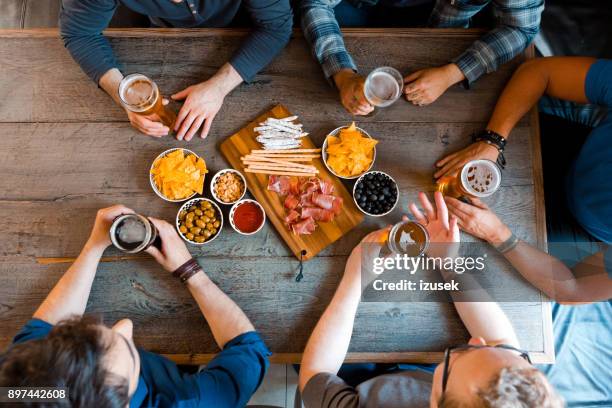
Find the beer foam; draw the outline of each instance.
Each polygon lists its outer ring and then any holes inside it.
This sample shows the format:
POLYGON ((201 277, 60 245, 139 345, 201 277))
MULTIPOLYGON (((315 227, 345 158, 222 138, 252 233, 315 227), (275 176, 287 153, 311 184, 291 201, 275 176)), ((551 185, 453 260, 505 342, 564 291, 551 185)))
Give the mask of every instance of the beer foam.
POLYGON ((475 160, 465 165, 465 166, 461 173, 461 180, 464 187, 466 189, 472 194, 479 197, 485 197, 494 193, 497 189, 501 181, 501 174, 496 164, 488 160, 475 160))
POLYGON ((153 88, 152 84, 148 81, 141 80, 137 79, 126 86, 123 95, 123 99, 127 104, 135 106, 141 106, 147 103, 151 98, 153 92, 153 88))
POLYGON ((121 224, 116 232, 118 239, 124 243, 129 244, 138 243, 142 243, 146 238, 146 228, 141 221, 133 218, 126 218, 121 224))

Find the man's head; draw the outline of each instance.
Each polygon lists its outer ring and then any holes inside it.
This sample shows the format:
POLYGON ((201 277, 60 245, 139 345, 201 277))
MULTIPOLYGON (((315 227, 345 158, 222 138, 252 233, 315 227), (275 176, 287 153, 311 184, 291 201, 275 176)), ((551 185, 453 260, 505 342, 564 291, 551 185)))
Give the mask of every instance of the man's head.
POLYGON ((55 326, 46 338, 29 341, 12 346, 7 352, 0 356, 0 386, 35 386, 68 387, 71 403, 76 406, 117 407, 126 407, 136 388, 140 369, 140 360, 132 339, 132 322, 126 319, 119 321, 110 329, 98 320, 90 317, 62 322, 55 326))
POLYGON ((530 407, 547 408, 560 408, 564 406, 562 399, 558 396, 543 374, 535 368, 518 352, 502 348, 477 346, 487 346, 483 338, 472 338, 468 344, 477 347, 457 350, 450 353, 447 368, 447 381, 445 390, 443 384, 445 364, 441 364, 436 368, 433 381, 430 404, 431 408, 524 408, 530 407))

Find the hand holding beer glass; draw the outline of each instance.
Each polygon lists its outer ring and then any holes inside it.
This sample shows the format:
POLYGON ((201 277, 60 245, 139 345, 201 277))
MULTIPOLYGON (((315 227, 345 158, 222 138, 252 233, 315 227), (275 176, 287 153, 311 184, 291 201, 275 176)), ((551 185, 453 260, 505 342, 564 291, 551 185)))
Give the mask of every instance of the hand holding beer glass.
POLYGON ((119 85, 119 98, 122 105, 126 110, 133 126, 143 133, 156 137, 166 136, 176 120, 176 115, 172 110, 164 105, 168 103, 163 98, 156 83, 144 75, 140 74, 130 74, 122 79, 119 85))
MULTIPOLYGON (((398 100, 401 95, 403 84, 403 79, 400 72, 391 67, 379 67, 370 72, 365 81, 363 89, 366 100, 376 108, 388 107, 398 100)), ((376 111, 374 110, 372 114, 376 111)))

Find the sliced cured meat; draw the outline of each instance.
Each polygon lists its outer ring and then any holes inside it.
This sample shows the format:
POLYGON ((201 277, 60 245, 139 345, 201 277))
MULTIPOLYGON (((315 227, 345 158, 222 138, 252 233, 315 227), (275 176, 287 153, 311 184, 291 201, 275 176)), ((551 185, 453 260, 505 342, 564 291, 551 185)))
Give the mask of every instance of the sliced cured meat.
POLYGON ((316 182, 311 179, 309 179, 309 180, 302 184, 301 189, 302 192, 307 193, 311 193, 315 192, 319 190, 320 182, 319 184, 318 179, 316 182))
POLYGON ((298 178, 290 178, 290 181, 289 194, 296 195, 296 196, 300 194, 300 182, 298 178))
POLYGON ((297 208, 300 203, 300 200, 294 195, 290 194, 286 196, 284 203, 285 208, 292 210, 296 208, 297 208))
POLYGON ((291 210, 285 218, 285 221, 289 226, 294 223, 300 219, 300 214, 299 212, 295 210, 291 210))
POLYGON ((312 202, 312 195, 315 193, 304 193, 306 194, 302 194, 300 198, 300 205, 303 207, 311 207, 316 205, 312 202))
POLYGON ((334 190, 334 186, 330 181, 326 180, 321 180, 319 181, 320 185, 320 189, 322 194, 333 194, 334 190))
POLYGON ((302 209, 301 218, 307 218, 311 217, 316 221, 324 222, 328 222, 332 221, 334 217, 334 213, 330 210, 326 210, 321 208, 313 207, 307 207, 302 209))
POLYGON ((313 218, 309 217, 310 218, 306 218, 299 222, 292 225, 291 226, 292 229, 294 233, 299 235, 304 234, 309 235, 307 234, 312 234, 316 228, 316 224, 313 218))
POLYGON ((343 201, 342 197, 340 197, 334 196, 334 200, 333 202, 331 211, 336 215, 338 215, 341 213, 343 205, 343 201))
POLYGON ((312 195, 311 199, 314 204, 319 207, 325 209, 330 210, 333 208, 333 204, 336 197, 332 195, 315 193, 312 193, 312 195))
POLYGON ((267 189, 275 192, 281 195, 285 195, 289 193, 291 186, 291 181, 290 177, 286 176, 282 176, 270 175, 269 177, 267 189))

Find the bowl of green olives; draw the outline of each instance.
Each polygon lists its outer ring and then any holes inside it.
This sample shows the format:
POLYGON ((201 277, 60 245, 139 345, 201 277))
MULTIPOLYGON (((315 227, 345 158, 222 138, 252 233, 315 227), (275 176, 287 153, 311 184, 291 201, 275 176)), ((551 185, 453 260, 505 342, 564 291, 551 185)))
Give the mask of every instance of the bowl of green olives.
POLYGON ((218 205, 211 200, 204 198, 196 198, 188 201, 181 206, 176 218, 176 227, 179 234, 186 242, 195 245, 204 245, 214 240, 220 233, 223 226, 223 216, 221 210, 218 205))

